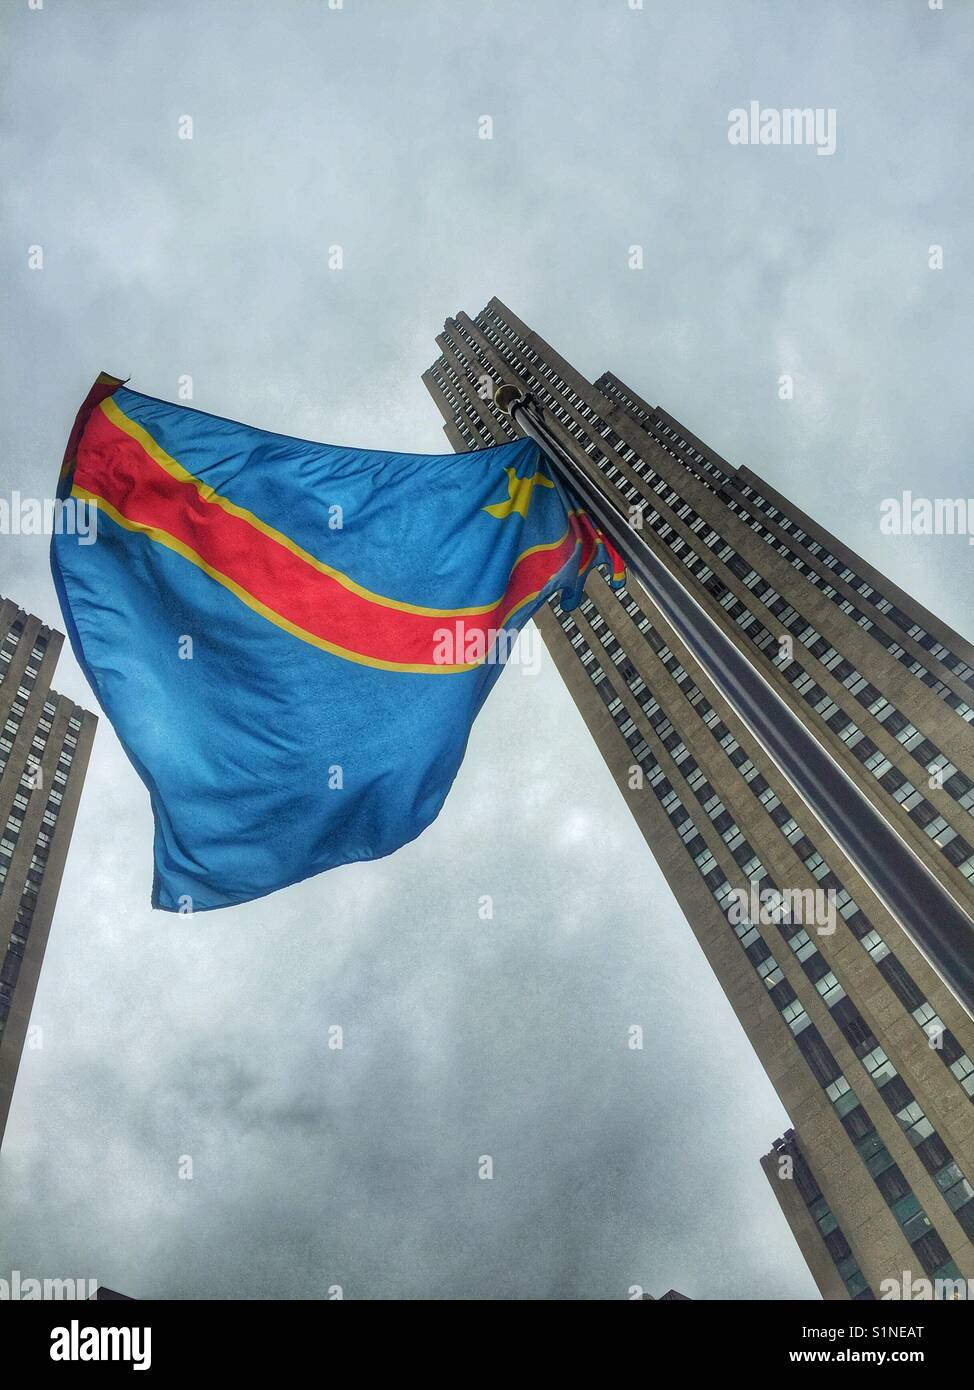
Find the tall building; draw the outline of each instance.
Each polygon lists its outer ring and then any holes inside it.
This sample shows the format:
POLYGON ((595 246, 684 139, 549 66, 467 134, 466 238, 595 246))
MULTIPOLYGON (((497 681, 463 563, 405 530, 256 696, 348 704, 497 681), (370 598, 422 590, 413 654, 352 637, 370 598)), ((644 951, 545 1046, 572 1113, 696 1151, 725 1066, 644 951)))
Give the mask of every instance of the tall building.
POLYGON ((22 1052, 27 1041, 30 1015, 97 721, 95 716, 49 688, 64 636, 18 608, 12 600, 0 598, 0 851, 0 1139, 1 1143, 22 1052))
MULTIPOLYGON (((795 1127, 761 1160, 824 1298, 881 1297, 884 1279, 974 1280, 974 1023, 727 705, 636 582, 617 593, 596 573, 574 613, 552 602, 535 618, 546 644, 635 819, 795 1127), (789 911, 774 911, 774 895, 794 895, 789 911)), ((460 312, 436 339, 441 354, 424 376, 454 448, 463 452, 513 438, 512 425, 491 405, 490 390, 500 380, 520 381, 542 406, 548 426, 650 540, 659 555, 956 898, 974 914, 974 648, 747 467, 735 467, 609 372, 590 382, 495 298, 474 320, 460 312)))

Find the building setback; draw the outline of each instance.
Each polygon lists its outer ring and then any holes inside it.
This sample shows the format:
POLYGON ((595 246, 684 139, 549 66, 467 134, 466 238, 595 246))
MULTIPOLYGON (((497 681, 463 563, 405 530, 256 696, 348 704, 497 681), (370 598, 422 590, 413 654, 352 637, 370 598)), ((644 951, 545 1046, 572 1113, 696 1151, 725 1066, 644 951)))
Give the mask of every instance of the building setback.
POLYGON ((39 619, 20 610, 12 600, 0 598, 0 874, 0 1144, 4 1132, 44 954, 97 721, 95 716, 50 689, 50 684, 63 641, 62 634, 43 625, 39 619))
MULTIPOLYGON (((535 620, 579 711, 794 1125, 761 1162, 824 1298, 878 1298, 885 1278, 974 1278, 974 1023, 728 707, 634 580, 617 593, 596 573, 576 612, 549 602, 535 620), (735 894, 796 892, 829 908, 810 919, 736 910, 735 894)), ((543 407, 548 426, 641 530, 660 556, 966 909, 974 908, 974 648, 749 469, 729 463, 608 371, 592 384, 495 298, 474 320, 460 312, 436 339, 441 355, 423 376, 458 452, 515 438, 511 423, 491 405, 491 389, 501 380, 521 382, 543 407)))

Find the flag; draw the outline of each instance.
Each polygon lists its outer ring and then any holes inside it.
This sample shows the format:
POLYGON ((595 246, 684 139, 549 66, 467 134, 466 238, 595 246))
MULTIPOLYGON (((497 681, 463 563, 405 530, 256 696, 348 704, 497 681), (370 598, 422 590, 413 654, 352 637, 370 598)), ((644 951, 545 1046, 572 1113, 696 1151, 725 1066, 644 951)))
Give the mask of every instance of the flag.
POLYGON ((337 865, 385 856, 417 836, 437 815, 460 766, 471 726, 518 632, 547 597, 560 591, 568 608, 576 604, 589 569, 604 564, 621 584, 622 563, 550 471, 538 447, 528 439, 461 455, 418 455, 325 445, 275 434, 142 395, 103 373, 83 404, 67 447, 58 493, 62 506, 87 511, 88 525, 55 527, 51 565, 73 651, 150 795, 155 826, 152 906, 171 911, 202 911, 254 899, 337 865))

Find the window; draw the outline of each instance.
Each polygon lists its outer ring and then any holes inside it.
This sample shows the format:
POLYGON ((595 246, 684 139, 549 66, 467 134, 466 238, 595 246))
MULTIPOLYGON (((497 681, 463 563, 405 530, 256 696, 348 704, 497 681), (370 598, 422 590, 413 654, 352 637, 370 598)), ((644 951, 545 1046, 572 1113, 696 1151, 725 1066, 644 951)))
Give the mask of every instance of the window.
POLYGON ((845 992, 831 971, 816 982, 816 989, 830 1009, 842 999, 846 997, 845 992))

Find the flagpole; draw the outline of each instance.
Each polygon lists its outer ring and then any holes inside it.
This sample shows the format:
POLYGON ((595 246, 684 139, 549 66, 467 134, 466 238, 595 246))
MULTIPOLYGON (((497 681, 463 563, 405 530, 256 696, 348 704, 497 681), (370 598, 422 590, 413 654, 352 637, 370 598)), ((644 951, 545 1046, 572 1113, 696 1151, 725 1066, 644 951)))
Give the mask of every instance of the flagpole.
POLYGON ((561 443, 550 432, 531 396, 514 383, 505 383, 495 390, 494 403, 543 450, 554 472, 577 497, 622 556, 660 612, 761 747, 795 789, 930 964, 974 1016, 974 922, 947 888, 931 873, 899 833, 868 800, 827 749, 799 719, 765 677, 737 647, 561 443))

